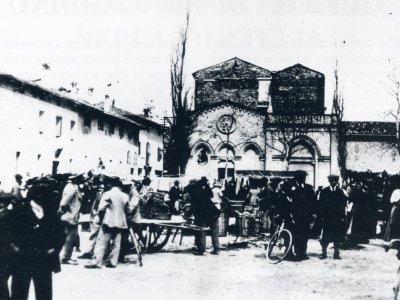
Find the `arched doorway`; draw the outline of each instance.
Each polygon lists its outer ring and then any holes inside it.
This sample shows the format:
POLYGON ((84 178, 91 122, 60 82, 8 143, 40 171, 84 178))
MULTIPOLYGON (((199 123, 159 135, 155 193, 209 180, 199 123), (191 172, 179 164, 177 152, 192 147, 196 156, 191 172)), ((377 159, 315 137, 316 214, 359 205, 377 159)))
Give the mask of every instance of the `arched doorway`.
POLYGON ((289 171, 293 171, 300 170, 306 171, 308 175, 305 181, 315 187, 318 185, 317 179, 318 167, 318 150, 312 141, 308 139, 299 138, 292 143, 290 152, 289 161, 289 171))
MULTIPOLYGON (((258 145, 252 144, 248 144, 244 146, 240 163, 240 168, 244 170, 263 170, 263 164, 261 160, 260 159, 261 154, 262 156, 262 151, 258 145)), ((237 167, 239 170, 239 163, 237 167)))
POLYGON ((229 177, 233 178, 235 174, 235 165, 234 161, 235 157, 235 151, 234 149, 231 145, 227 144, 223 144, 219 149, 217 153, 218 159, 219 157, 218 168, 218 179, 228 178, 229 177))
POLYGON ((200 142, 192 148, 190 159, 189 157, 188 163, 186 169, 186 174, 197 178, 203 176, 211 176, 212 172, 211 161, 211 156, 213 155, 213 151, 211 147, 208 143, 204 142, 200 142))

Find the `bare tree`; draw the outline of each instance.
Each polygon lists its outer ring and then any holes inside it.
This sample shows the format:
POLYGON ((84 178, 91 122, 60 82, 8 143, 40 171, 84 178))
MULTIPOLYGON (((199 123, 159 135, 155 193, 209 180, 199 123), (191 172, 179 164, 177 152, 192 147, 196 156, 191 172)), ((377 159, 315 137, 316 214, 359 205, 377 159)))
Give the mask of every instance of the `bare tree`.
POLYGON ((180 172, 184 173, 190 152, 189 142, 188 138, 190 134, 191 127, 191 122, 190 107, 188 99, 189 90, 185 85, 185 74, 184 69, 187 50, 187 45, 189 30, 190 12, 186 12, 186 21, 179 35, 179 40, 174 50, 171 59, 170 70, 172 110, 173 118, 166 118, 166 123, 169 128, 167 133, 168 137, 165 139, 166 145, 166 168, 169 172, 176 173, 180 172))
POLYGON ((400 88, 399 71, 399 67, 393 63, 389 59, 389 64, 391 68, 390 72, 387 76, 387 82, 382 83, 386 88, 389 95, 392 96, 395 102, 395 108, 389 111, 389 115, 391 115, 395 120, 396 135, 395 138, 394 145, 399 153, 400 155, 400 88))
POLYGON ((336 66, 334 74, 335 76, 335 87, 332 106, 332 113, 335 118, 337 123, 338 141, 338 158, 339 170, 343 178, 346 172, 346 164, 347 152, 345 136, 345 126, 343 121, 344 113, 344 99, 343 94, 340 90, 339 83, 338 66, 338 62, 336 59, 336 66))
POLYGON ((274 150, 280 154, 284 162, 285 168, 287 171, 289 168, 289 163, 291 158, 294 154, 303 150, 303 149, 307 149, 306 145, 299 143, 307 134, 320 116, 314 115, 298 115, 295 109, 286 111, 286 114, 273 115, 269 115, 266 117, 265 124, 266 146, 274 150))

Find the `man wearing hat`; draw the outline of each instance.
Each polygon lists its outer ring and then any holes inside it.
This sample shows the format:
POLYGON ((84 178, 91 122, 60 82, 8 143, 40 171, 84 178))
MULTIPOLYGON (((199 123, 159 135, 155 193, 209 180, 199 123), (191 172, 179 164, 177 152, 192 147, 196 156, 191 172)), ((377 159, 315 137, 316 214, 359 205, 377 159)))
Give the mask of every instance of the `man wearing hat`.
POLYGON ((121 181, 117 178, 112 179, 112 188, 103 194, 100 201, 98 210, 99 214, 104 214, 102 224, 98 235, 94 253, 94 257, 93 261, 85 266, 87 268, 101 268, 102 266, 103 259, 108 248, 113 240, 113 246, 110 255, 110 260, 106 267, 114 268, 117 266, 120 252, 122 232, 128 228, 127 217, 130 213, 129 196, 122 191, 123 185, 121 181))
POLYGON ((35 299, 52 299, 52 273, 61 272, 59 254, 64 242, 64 229, 60 219, 57 213, 57 208, 53 202, 57 195, 49 184, 38 183, 28 191, 27 200, 24 204, 15 208, 11 212, 11 240, 15 258, 12 273, 12 280, 11 289, 12 299, 24 300, 29 298, 29 292, 30 282, 33 281, 35 289, 35 299))
POLYGON ((339 250, 339 243, 344 232, 345 216, 345 212, 347 200, 344 192, 338 185, 339 176, 333 174, 328 176, 329 186, 324 188, 321 192, 319 200, 320 214, 322 225, 322 233, 320 242, 322 249, 322 254, 320 255, 320 259, 327 259, 327 248, 330 242, 333 242, 334 250, 333 259, 340 259, 339 250))
POLYGON ((0 299, 9 299, 9 291, 7 283, 12 271, 13 260, 12 256, 10 234, 10 210, 7 209, 7 207, 10 203, 12 198, 11 194, 0 192, 0 256, 0 299))
POLYGON ((299 170, 294 173, 294 182, 292 188, 292 212, 294 223, 293 233, 294 241, 294 248, 296 256, 296 260, 300 261, 309 258, 306 254, 307 250, 307 245, 310 233, 310 224, 311 224, 313 215, 316 209, 316 195, 311 185, 305 183, 307 172, 299 170))
POLYGON ((175 214, 177 213, 177 210, 175 208, 175 202, 182 197, 182 192, 179 186, 179 184, 180 184, 178 180, 176 180, 175 179, 174 184, 169 191, 169 200, 170 198, 169 204, 170 213, 175 214))
POLYGON ((61 219, 65 226, 65 230, 66 238, 63 250, 64 250, 63 257, 61 262, 64 264, 69 264, 74 265, 78 264, 76 260, 71 259, 72 255, 73 249, 76 244, 77 239, 79 238, 78 233, 79 214, 82 200, 82 193, 78 184, 80 180, 84 179, 82 175, 75 175, 69 177, 69 181, 65 187, 63 191, 59 209, 59 214, 61 214, 61 219))

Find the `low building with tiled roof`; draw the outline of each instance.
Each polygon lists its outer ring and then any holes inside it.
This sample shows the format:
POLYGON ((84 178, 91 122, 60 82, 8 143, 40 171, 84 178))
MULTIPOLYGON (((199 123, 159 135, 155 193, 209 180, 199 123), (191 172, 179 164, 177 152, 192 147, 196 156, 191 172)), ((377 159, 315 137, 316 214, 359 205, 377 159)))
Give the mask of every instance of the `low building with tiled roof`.
POLYGON ((163 146, 161 125, 145 118, 117 108, 108 96, 101 105, 94 105, 83 99, 79 99, 58 91, 45 88, 33 82, 22 80, 8 74, 0 74, 0 104, 2 115, 0 122, 0 134, 3 142, 0 151, 0 160, 2 167, 0 171, 0 180, 4 182, 12 178, 12 174, 20 173, 25 177, 30 177, 54 173, 73 173, 86 172, 90 170, 123 176, 139 176, 161 174, 163 169, 163 146))

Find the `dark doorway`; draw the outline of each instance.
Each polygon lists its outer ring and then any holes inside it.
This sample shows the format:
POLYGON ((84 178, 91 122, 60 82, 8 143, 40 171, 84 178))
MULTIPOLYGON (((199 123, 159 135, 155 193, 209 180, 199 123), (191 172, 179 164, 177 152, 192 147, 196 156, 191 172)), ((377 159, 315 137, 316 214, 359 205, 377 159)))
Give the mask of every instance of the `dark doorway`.
MULTIPOLYGON (((218 168, 218 179, 224 179, 225 177, 225 168, 218 168)), ((234 168, 227 168, 227 177, 235 178, 234 177, 234 168)))

